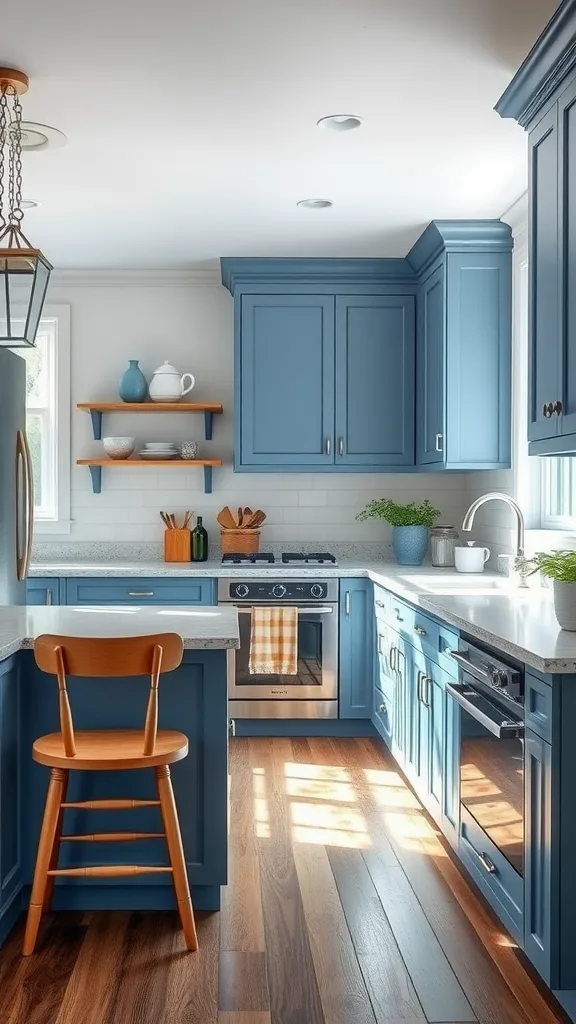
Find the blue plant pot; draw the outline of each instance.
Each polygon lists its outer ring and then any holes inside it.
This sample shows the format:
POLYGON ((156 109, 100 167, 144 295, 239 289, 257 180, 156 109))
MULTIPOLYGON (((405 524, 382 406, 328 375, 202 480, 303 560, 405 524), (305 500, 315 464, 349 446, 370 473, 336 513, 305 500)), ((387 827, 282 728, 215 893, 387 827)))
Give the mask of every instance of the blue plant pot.
POLYGON ((394 526, 392 536, 392 547, 399 565, 412 565, 417 566, 421 565, 426 554, 428 546, 429 532, 426 526, 394 526))
POLYGON ((127 403, 141 403, 145 401, 148 394, 148 383, 143 373, 138 364, 138 360, 129 360, 129 366, 122 375, 119 381, 119 395, 122 400, 127 403))

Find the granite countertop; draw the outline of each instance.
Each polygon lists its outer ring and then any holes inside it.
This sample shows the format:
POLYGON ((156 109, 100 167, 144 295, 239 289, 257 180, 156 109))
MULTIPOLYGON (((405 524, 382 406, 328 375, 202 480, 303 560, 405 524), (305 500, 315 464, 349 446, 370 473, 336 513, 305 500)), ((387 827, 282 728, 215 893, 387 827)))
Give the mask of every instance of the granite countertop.
POLYGON ((544 673, 576 673, 576 634, 560 630, 554 614, 552 591, 536 587, 523 590, 515 588, 506 577, 488 572, 477 575, 457 574, 454 569, 436 569, 429 566, 407 567, 376 560, 340 559, 338 566, 317 566, 288 568, 282 564, 236 569, 221 564, 220 559, 196 564, 168 563, 153 561, 35 562, 30 575, 38 577, 140 577, 191 578, 197 577, 288 578, 351 578, 366 577, 445 622, 544 673))
POLYGON ((90 606, 34 607, 0 606, 0 661, 23 648, 32 648, 36 637, 44 633, 51 633, 70 636, 111 637, 149 634, 163 632, 176 632, 182 637, 185 649, 219 650, 239 647, 238 615, 234 608, 198 607, 155 607, 117 606, 102 607, 90 606))

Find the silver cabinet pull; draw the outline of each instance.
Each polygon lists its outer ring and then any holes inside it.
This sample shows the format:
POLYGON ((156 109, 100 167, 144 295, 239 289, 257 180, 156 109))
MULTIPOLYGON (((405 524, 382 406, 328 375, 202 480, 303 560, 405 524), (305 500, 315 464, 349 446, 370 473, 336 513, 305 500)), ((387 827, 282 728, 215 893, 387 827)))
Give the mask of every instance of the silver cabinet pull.
POLYGON ((386 705, 385 703, 381 703, 379 707, 379 711, 381 712, 385 712, 387 710, 386 705))
POLYGON ((348 618, 350 615, 350 592, 346 590, 345 597, 345 614, 348 618))
POLYGON ((554 406, 553 411, 555 414, 560 415, 563 411, 563 405, 561 401, 557 401, 554 406))
POLYGON ((135 597, 150 597, 154 596, 154 591, 128 591, 126 596, 135 597))
POLYGON ((328 437, 325 442, 325 452, 327 456, 330 456, 331 452, 331 439, 328 437))
POLYGON ((51 606, 53 602, 53 592, 51 588, 47 588, 46 593, 45 605, 47 606, 51 606))
POLYGON ((414 628, 414 633, 420 636, 425 636, 427 635, 427 631, 422 627, 418 625, 417 624, 414 628))
POLYGON ((427 676, 425 677, 426 687, 426 694, 425 703, 427 708, 431 709, 432 685, 432 681, 431 677, 427 676))
POLYGON ((397 671, 397 666, 396 656, 398 651, 395 645, 393 645, 390 650, 389 660, 390 664, 391 671, 397 671))
POLYGON ((344 441, 343 437, 340 437, 338 441, 338 450, 339 456, 343 456, 344 454, 344 441))
POLYGON ((378 632, 378 653, 382 655, 384 655, 383 644, 384 638, 382 634, 378 632))
POLYGON ((435 439, 435 448, 436 452, 443 452, 443 433, 437 433, 435 439))
POLYGON ((229 719, 229 723, 228 728, 229 737, 235 737, 236 733, 236 724, 235 719, 229 719))
POLYGON ((377 600, 376 598, 375 603, 378 607, 385 608, 385 603, 381 601, 378 598, 377 600))
POLYGON ((422 702, 422 674, 419 670, 417 678, 417 697, 418 701, 422 702))
POLYGON ((394 611, 396 616, 397 621, 402 622, 405 620, 403 618, 400 614, 400 609, 394 607, 394 611))

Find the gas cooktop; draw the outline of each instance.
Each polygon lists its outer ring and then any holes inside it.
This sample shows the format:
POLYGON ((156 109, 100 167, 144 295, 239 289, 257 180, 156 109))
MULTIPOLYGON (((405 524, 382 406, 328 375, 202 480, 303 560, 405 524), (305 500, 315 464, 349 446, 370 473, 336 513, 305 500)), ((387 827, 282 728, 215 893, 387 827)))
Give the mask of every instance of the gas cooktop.
MULTIPOLYGON (((335 557, 330 552, 286 552, 281 555, 280 561, 283 565, 296 567, 329 565, 336 566, 337 562, 335 557)), ((222 564, 229 566, 243 566, 254 565, 277 564, 277 560, 273 553, 266 552, 251 554, 227 553, 222 556, 222 564)))

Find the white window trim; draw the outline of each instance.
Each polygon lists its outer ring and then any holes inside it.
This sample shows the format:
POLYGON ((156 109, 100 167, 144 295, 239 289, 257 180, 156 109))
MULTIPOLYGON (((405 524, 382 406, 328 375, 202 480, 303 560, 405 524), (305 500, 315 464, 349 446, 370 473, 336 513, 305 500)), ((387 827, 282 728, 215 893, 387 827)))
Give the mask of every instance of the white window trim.
POLYGON ((71 499, 71 435, 70 412, 71 404, 70 343, 70 305, 48 304, 43 309, 41 319, 54 319, 56 323, 56 345, 54 361, 54 369, 56 381, 56 399, 55 436, 54 441, 57 453, 55 470, 56 474, 55 488, 56 506, 56 517, 34 517, 34 535, 62 535, 70 533, 72 524, 70 519, 71 499))

